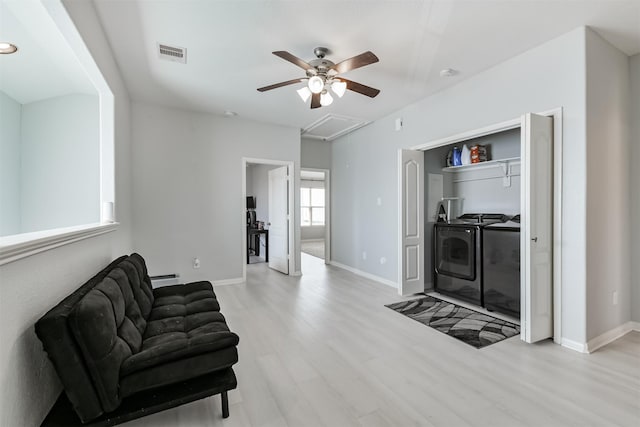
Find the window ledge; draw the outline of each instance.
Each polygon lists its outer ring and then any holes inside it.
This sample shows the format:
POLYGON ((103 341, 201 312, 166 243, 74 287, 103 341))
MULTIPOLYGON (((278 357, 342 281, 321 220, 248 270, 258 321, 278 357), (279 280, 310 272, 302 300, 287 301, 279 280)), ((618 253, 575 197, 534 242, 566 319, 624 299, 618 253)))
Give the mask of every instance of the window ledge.
POLYGON ((98 223, 92 224, 26 233, 9 236, 0 237, 0 265, 2 265, 51 249, 78 241, 114 231, 118 228, 119 223, 98 223))

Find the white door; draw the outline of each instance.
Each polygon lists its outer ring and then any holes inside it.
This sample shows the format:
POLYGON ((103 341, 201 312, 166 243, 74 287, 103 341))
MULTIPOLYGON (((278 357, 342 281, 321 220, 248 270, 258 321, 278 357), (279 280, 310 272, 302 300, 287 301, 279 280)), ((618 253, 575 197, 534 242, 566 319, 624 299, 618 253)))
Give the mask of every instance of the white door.
POLYGON ((284 166, 268 171, 269 183, 268 187, 269 201, 269 242, 268 247, 269 267, 285 274, 289 274, 289 233, 288 178, 288 167, 284 166))
POLYGON ((399 277, 398 282, 400 295, 408 295, 424 291, 424 210, 423 195, 424 172, 423 168, 424 158, 424 151, 399 150, 398 158, 399 184, 399 254, 398 267, 399 277))
POLYGON ((521 227, 521 339, 530 343, 536 342, 553 336, 553 288, 552 284, 553 270, 553 234, 552 230, 553 220, 553 118, 531 114, 527 114, 522 117, 521 130, 521 211, 522 218, 521 227))

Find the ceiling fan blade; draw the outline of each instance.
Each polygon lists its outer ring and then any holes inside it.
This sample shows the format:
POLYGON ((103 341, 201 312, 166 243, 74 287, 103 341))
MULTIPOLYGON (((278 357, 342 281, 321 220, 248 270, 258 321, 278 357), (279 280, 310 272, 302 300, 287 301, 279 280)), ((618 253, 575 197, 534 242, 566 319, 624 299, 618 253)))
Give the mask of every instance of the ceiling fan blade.
POLYGON ((279 57, 296 65, 305 70, 314 70, 314 67, 309 64, 301 59, 286 51, 274 51, 273 54, 279 57))
POLYGON ((380 90, 352 81, 340 77, 339 81, 340 80, 347 84, 347 89, 373 98, 379 94, 380 90))
POLYGON ((365 66, 379 61, 379 59, 376 55, 369 51, 368 51, 361 54, 345 60, 333 66, 332 69, 336 71, 339 74, 365 66))
POLYGON ((321 107, 320 98, 321 98, 321 94, 320 93, 314 94, 316 93, 313 93, 311 99, 311 109, 313 109, 321 107))
POLYGON ((294 79, 287 81, 278 83, 263 87, 257 89, 258 91, 263 92, 281 87, 301 82, 305 79, 302 78, 297 78, 299 79, 294 79))

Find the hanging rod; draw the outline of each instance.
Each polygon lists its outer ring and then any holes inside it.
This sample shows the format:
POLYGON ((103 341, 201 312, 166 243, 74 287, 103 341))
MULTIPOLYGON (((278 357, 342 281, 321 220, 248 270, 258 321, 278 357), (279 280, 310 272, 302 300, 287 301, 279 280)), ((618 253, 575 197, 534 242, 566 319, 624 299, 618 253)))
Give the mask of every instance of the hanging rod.
POLYGON ((504 175, 492 177, 472 178, 464 179, 453 180, 452 182, 454 183, 465 182, 476 181, 485 180, 498 179, 515 177, 519 177, 521 175, 519 174, 506 174, 508 175, 504 175))

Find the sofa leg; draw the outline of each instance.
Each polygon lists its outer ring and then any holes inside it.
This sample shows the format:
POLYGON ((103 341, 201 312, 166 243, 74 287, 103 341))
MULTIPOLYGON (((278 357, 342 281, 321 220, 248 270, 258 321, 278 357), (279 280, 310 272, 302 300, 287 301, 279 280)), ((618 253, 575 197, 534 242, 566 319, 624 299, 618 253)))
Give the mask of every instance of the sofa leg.
POLYGON ((221 394, 222 411, 222 415, 224 419, 229 417, 229 413, 228 396, 227 391, 223 391, 221 394))

